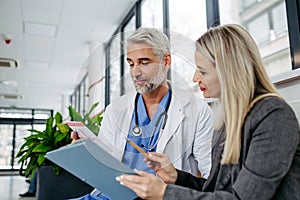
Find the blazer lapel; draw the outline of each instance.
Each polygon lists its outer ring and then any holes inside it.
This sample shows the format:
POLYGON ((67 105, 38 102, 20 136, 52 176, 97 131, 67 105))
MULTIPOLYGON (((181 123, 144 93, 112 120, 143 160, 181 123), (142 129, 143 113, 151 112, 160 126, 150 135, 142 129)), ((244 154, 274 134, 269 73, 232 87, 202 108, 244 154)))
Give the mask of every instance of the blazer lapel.
POLYGON ((208 178, 203 186, 203 191, 212 191, 215 189, 215 185, 220 172, 220 168, 221 166, 220 162, 222 157, 224 147, 225 135, 224 126, 221 131, 214 131, 212 142, 212 168, 210 174, 208 178))

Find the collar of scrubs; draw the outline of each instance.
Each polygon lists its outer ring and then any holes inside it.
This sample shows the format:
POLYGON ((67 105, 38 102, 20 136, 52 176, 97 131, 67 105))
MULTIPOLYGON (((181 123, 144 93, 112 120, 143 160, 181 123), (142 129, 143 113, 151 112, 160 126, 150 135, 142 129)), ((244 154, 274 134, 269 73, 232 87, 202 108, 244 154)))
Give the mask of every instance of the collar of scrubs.
MULTIPOLYGON (((154 125, 159 115, 166 110, 167 105, 169 101, 170 95, 170 89, 165 96, 163 98, 159 104, 159 105, 151 121, 146 112, 146 110, 144 101, 141 94, 136 94, 139 95, 137 105, 138 121, 138 125, 142 127, 150 124, 150 123, 154 125)), ((137 116, 133 116, 134 119, 137 116)), ((136 119, 132 120, 135 121, 135 120, 136 119)))

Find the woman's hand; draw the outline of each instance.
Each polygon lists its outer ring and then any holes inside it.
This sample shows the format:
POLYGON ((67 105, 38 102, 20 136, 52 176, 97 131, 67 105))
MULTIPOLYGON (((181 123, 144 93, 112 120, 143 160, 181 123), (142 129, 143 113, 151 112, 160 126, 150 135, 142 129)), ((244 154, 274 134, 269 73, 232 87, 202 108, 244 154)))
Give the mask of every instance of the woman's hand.
POLYGON ((156 200, 162 200, 164 195, 165 190, 167 186, 168 185, 163 182, 157 177, 152 174, 148 173, 142 171, 134 170, 139 176, 135 175, 122 175, 118 177, 116 177, 116 180, 120 182, 120 184, 121 184, 129 188, 134 191, 137 195, 143 199, 156 200))
POLYGON ((170 184, 174 184, 177 179, 177 172, 175 168, 171 162, 170 161, 167 155, 153 152, 148 154, 149 156, 145 158, 145 162, 146 161, 149 168, 153 169, 160 178, 166 183, 170 184))

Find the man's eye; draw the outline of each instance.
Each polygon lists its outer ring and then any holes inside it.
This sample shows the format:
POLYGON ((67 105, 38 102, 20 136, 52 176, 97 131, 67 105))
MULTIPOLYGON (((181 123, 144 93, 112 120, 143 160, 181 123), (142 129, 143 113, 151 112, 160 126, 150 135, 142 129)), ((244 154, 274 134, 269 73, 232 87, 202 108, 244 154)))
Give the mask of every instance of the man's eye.
POLYGON ((148 65, 150 63, 148 62, 143 62, 140 64, 144 65, 148 65))
POLYGON ((128 63, 130 67, 133 67, 135 65, 132 63, 128 63))

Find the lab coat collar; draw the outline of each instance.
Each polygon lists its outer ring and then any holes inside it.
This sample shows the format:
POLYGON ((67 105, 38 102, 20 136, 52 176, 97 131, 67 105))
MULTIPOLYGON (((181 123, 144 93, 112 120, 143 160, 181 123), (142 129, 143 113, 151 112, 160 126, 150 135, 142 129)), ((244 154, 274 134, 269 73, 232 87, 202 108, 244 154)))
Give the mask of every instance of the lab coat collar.
MULTIPOLYGON (((192 95, 187 95, 185 91, 176 87, 169 82, 172 90, 172 97, 170 105, 168 112, 168 118, 166 124, 165 129, 163 133, 160 137, 157 147, 157 152, 162 153, 164 150, 165 146, 181 124, 185 116, 183 112, 183 108, 189 104, 192 95)), ((116 113, 126 112, 126 120, 124 117, 121 129, 126 136, 129 130, 132 117, 134 110, 135 99, 137 92, 132 92, 131 94, 125 95, 119 99, 114 102, 112 106, 116 117, 122 117, 116 113)), ((122 138, 119 142, 121 149, 124 149, 126 144, 126 140, 122 138)), ((116 120, 117 122, 120 120, 116 120)))

